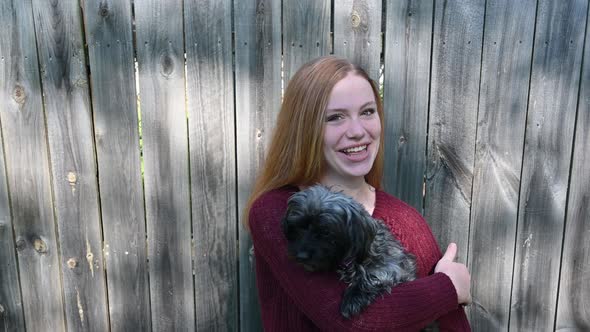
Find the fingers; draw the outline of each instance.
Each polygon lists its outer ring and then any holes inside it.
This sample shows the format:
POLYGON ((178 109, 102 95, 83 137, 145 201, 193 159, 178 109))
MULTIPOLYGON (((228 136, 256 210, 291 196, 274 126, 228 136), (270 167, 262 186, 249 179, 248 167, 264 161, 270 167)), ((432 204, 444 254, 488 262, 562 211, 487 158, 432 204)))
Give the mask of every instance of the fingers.
POLYGON ((450 243, 448 246, 446 251, 441 259, 442 260, 453 262, 455 260, 457 252, 457 247, 455 243, 450 243))

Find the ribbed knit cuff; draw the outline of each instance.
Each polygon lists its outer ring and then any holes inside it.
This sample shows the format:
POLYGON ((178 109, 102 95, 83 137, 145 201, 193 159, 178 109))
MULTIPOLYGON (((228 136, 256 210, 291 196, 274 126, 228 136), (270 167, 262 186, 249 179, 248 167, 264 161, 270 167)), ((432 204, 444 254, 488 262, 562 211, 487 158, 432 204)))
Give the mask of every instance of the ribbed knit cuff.
POLYGON ((450 278, 444 273, 439 272, 432 275, 437 277, 437 279, 440 279, 439 284, 440 292, 444 294, 441 298, 440 308, 449 308, 448 312, 455 309, 459 306, 458 299, 458 295, 454 286, 450 278))

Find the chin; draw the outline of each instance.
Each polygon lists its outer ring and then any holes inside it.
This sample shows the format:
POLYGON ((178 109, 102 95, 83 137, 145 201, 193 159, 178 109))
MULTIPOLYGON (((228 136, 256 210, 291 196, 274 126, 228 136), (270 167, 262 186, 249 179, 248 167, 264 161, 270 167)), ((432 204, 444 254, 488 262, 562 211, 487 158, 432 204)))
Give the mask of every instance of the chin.
POLYGON ((371 170, 373 166, 374 162, 374 160, 372 160, 372 161, 364 163, 361 165, 355 165, 354 167, 346 166, 348 165, 342 167, 343 174, 345 174, 352 177, 363 177, 367 175, 371 170))
POLYGON ((368 169, 356 170, 352 170, 343 172, 346 176, 351 177, 357 178, 358 177, 364 177, 370 172, 371 168, 366 168, 368 169))

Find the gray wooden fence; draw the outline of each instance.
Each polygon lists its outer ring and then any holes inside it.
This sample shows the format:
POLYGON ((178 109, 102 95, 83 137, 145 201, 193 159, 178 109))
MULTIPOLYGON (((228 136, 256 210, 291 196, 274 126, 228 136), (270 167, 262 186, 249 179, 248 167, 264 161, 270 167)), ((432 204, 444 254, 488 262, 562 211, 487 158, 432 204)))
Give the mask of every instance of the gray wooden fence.
POLYGON ((0 0, 0 331, 193 331, 256 331, 261 330, 248 233, 241 226, 241 213, 264 155, 281 99, 282 88, 302 62, 329 53, 346 56, 363 65, 374 78, 381 78, 386 114, 386 161, 385 188, 423 212, 443 248, 451 241, 458 243, 460 258, 472 272, 474 304, 467 309, 474 331, 590 331, 590 38, 587 29, 589 0, 388 0, 164 0, 0 0))

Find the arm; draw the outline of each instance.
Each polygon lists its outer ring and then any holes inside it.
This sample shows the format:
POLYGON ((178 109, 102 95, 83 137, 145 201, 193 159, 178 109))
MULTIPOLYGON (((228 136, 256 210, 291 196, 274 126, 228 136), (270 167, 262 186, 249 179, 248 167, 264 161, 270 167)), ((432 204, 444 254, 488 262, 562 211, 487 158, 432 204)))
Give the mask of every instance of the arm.
MULTIPOLYGON (((470 283, 470 277, 465 265, 454 262, 457 251, 457 244, 451 243, 442 257, 438 262, 433 272, 443 272, 450 276, 450 278, 458 294, 459 302, 462 303, 470 303, 470 297, 469 289, 470 283)), ((438 324, 440 331, 471 331, 470 326, 462 306, 458 308, 441 317, 438 321, 438 324)))
MULTIPOLYGON (((421 258, 429 257, 424 262, 424 269, 422 276, 431 275, 434 273, 445 273, 450 279, 456 292, 459 303, 470 303, 470 278, 469 273, 465 265, 454 262, 457 251, 457 245, 451 244, 443 256, 435 238, 430 228, 420 213, 395 198, 403 206, 409 207, 405 209, 399 206, 393 210, 404 211, 402 220, 396 220, 389 225, 400 235, 409 234, 414 237, 420 234, 420 240, 417 247, 412 248, 416 253, 421 248, 427 247, 427 251, 422 251, 421 258), (405 222, 415 227, 404 232, 398 229, 399 225, 405 222)), ((441 317, 437 320, 440 331, 472 331, 462 306, 458 306, 447 314, 441 317)))
POLYGON ((274 277, 296 306, 321 329, 345 331, 406 330, 416 330, 458 308, 457 296, 451 280, 444 273, 437 273, 393 288, 391 294, 386 294, 370 306, 362 313, 349 321, 340 316, 339 307, 346 284, 338 280, 338 276, 335 272, 323 273, 319 272, 309 273, 287 258, 286 242, 280 228, 280 221, 287 205, 283 200, 261 199, 255 203, 251 210, 249 219, 251 232, 257 259, 263 259, 269 267, 274 277))

